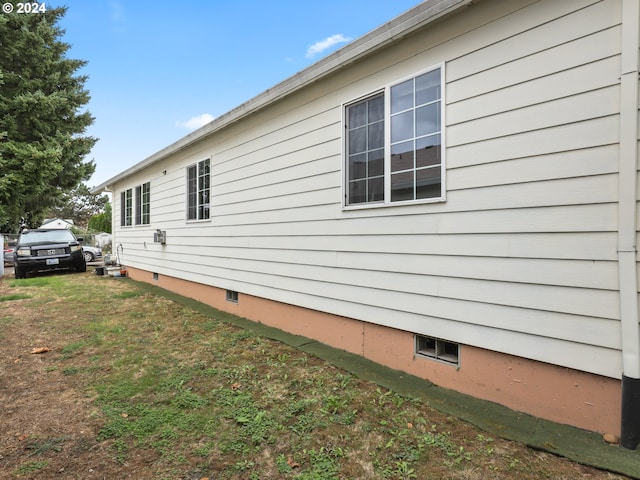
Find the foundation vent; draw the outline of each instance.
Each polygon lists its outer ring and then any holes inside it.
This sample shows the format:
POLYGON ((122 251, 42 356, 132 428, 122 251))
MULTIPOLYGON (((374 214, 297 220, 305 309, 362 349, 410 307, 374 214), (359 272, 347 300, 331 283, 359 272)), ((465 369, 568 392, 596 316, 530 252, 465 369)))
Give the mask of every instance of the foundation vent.
POLYGON ((438 360, 442 362, 454 365, 459 365, 459 344, 435 338, 418 335, 415 335, 415 355, 438 360))
POLYGON ((237 291, 226 290, 226 300, 233 303, 238 303, 238 300, 239 296, 237 291))

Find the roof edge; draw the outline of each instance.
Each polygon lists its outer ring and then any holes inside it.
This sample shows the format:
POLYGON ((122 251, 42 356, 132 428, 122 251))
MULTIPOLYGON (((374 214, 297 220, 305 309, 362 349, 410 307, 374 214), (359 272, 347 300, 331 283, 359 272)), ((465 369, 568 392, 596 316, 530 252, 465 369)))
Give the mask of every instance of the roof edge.
POLYGON ((254 97, 148 157, 92 189, 90 193, 97 194, 108 190, 111 185, 187 147, 221 129, 267 106, 276 101, 301 89, 331 74, 385 46, 397 39, 408 35, 414 31, 477 0, 427 0, 360 37, 306 68, 254 97))

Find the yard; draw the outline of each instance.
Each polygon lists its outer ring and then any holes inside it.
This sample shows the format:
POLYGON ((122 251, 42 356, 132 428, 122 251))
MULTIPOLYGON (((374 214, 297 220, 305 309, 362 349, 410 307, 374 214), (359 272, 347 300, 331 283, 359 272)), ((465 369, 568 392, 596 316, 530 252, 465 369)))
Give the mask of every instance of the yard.
POLYGON ((22 479, 304 479, 433 479, 619 479, 624 477, 589 467, 497 437, 435 410, 419 400, 408 398, 352 375, 323 360, 224 321, 224 315, 206 314, 150 292, 130 280, 101 277, 91 274, 61 274, 18 280, 6 276, 0 280, 0 410, 0 477, 22 479))

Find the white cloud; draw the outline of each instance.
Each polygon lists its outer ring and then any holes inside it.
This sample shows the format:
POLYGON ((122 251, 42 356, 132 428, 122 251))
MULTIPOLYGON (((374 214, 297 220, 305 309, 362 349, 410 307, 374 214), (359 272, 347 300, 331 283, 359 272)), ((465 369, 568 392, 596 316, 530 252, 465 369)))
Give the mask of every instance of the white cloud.
POLYGON ((186 128, 191 130, 199 128, 207 124, 216 118, 207 113, 205 113, 198 116, 193 117, 186 121, 177 121, 176 124, 177 127, 186 128))
POLYGON ((119 22, 124 20, 125 14, 125 10, 124 6, 120 3, 116 2, 111 2, 110 1, 109 6, 111 10, 111 19, 115 22, 119 22))
POLYGON ((336 34, 325 39, 317 42, 308 48, 306 55, 307 58, 313 58, 315 55, 323 52, 334 45, 342 43, 347 43, 353 39, 346 37, 342 34, 336 34))

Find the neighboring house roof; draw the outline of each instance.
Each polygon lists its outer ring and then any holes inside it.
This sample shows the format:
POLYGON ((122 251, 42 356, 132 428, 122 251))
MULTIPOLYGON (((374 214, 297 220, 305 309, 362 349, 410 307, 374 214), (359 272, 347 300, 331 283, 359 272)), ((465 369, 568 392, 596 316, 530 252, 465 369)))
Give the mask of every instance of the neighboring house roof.
POLYGON ((55 218, 53 219, 45 219, 42 224, 40 228, 61 229, 68 229, 75 225, 72 219, 65 219, 55 218))
POLYGON ((350 43, 307 68, 301 71, 193 132, 92 189, 92 193, 96 194, 109 189, 110 185, 139 171, 146 167, 167 157, 178 151, 183 149, 221 129, 327 76, 372 53, 426 25, 478 0, 427 0, 381 26, 350 43))

